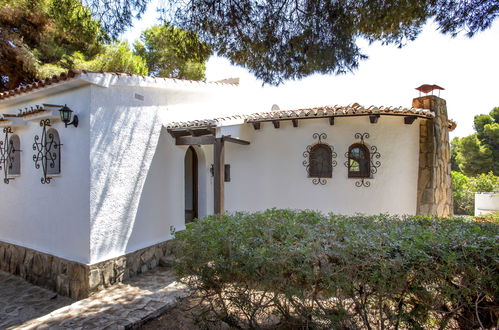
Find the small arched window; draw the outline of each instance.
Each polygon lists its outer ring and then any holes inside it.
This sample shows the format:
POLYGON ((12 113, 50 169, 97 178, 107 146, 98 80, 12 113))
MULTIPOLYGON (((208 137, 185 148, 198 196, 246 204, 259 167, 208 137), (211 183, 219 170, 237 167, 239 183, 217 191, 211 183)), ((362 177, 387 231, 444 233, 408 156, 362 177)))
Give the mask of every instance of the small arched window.
POLYGON ((8 151, 8 174, 11 175, 20 175, 21 173, 21 169, 20 146, 20 140, 18 135, 14 134, 9 138, 8 151))
POLYGON ((331 148, 325 144, 320 143, 315 145, 310 149, 309 156, 309 177, 330 178, 332 177, 332 156, 333 156, 331 148))
POLYGON ((47 138, 46 145, 47 143, 46 162, 47 174, 49 175, 60 174, 61 170, 61 159, 60 155, 61 155, 60 151, 61 147, 59 135, 56 129, 51 128, 47 130, 47 138))
POLYGON ((354 144, 349 147, 348 158, 348 178, 366 178, 370 177, 370 156, 369 149, 363 144, 354 144))

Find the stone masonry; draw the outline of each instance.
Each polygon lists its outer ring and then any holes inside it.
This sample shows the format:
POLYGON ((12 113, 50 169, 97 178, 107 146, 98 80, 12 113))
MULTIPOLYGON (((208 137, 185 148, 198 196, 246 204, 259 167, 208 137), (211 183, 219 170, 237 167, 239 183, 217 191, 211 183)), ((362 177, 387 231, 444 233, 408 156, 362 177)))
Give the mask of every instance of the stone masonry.
POLYGON ((88 265, 72 261, 20 246, 0 241, 0 269, 21 277, 31 283, 54 291, 62 295, 77 299, 85 298, 93 293, 152 269, 159 265, 169 266, 171 262, 172 246, 171 241, 163 242, 122 256, 95 264, 88 265))
POLYGON ((436 96, 431 95, 413 99, 412 107, 428 109, 435 113, 434 120, 420 120, 420 142, 417 196, 417 214, 424 215, 448 216, 452 214, 452 199, 451 176, 450 150, 449 135, 449 123, 447 114, 446 101, 436 96))

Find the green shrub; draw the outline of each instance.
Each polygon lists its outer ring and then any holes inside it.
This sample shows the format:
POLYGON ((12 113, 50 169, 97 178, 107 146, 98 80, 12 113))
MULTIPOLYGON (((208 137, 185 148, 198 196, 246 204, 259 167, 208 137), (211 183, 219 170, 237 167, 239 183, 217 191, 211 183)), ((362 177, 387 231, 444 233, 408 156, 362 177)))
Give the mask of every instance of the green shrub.
POLYGON ((498 245, 499 225, 492 223, 484 223, 458 218, 447 219, 423 217, 355 216, 324 215, 316 212, 272 209, 261 213, 236 213, 231 215, 211 216, 189 224, 186 230, 177 233, 176 244, 177 263, 176 268, 178 277, 209 302, 210 309, 218 318, 235 327, 326 328, 342 329, 363 328, 443 328, 451 326, 470 329, 478 326, 491 327, 497 325, 498 267, 498 245))
POLYGON ((474 215, 474 194, 477 192, 499 192, 499 177, 490 172, 487 174, 481 174, 475 177, 467 177, 462 172, 452 171, 452 184, 453 190, 454 214, 470 215, 474 215))

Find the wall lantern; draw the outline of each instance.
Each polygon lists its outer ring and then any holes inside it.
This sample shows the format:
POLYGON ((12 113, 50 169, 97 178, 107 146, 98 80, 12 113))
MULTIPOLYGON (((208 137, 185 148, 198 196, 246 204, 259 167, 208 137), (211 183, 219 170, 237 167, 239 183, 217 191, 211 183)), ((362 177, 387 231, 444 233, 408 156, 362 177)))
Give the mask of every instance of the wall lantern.
POLYGON ((59 111, 61 120, 65 125, 66 128, 69 125, 74 125, 74 127, 78 127, 78 117, 77 115, 73 115, 73 111, 66 105, 64 105, 59 111))

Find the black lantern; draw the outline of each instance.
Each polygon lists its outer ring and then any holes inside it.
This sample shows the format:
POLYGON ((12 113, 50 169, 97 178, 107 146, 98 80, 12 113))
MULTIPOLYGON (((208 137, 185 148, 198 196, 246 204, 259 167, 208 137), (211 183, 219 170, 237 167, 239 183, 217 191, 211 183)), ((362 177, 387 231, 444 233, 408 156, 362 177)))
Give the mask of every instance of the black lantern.
POLYGON ((59 111, 61 120, 65 125, 66 128, 69 125, 74 125, 74 127, 78 127, 78 117, 77 115, 73 115, 73 111, 66 105, 64 105, 59 111))

